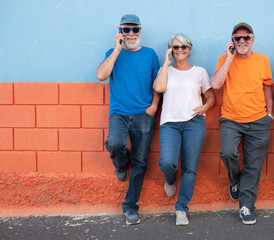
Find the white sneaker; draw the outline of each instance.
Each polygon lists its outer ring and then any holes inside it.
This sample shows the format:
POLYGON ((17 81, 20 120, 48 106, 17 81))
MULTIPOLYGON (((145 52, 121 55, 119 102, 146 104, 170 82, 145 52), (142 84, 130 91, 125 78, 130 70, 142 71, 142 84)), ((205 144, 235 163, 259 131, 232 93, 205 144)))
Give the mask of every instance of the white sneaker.
POLYGON ((180 226, 181 225, 187 225, 189 224, 189 220, 188 220, 186 212, 182 211, 176 211, 176 225, 180 226))
POLYGON ((164 190, 166 194, 168 197, 172 197, 174 196, 176 191, 176 187, 175 183, 172 185, 170 185, 166 182, 164 185, 164 190))

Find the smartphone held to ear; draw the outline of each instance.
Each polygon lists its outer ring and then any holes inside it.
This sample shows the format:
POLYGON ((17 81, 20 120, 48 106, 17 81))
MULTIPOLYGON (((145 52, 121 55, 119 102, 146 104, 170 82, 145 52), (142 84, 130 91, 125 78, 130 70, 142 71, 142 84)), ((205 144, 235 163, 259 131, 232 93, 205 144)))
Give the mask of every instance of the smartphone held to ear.
POLYGON ((234 55, 235 48, 234 44, 233 47, 232 45, 229 49, 232 55, 233 53, 234 55))
MULTIPOLYGON (((119 33, 123 33, 121 28, 120 30, 119 28, 119 33)), ((120 41, 121 46, 123 41, 121 38, 120 41)))
MULTIPOLYGON (((232 45, 229 49, 232 55, 233 54, 234 54, 235 49, 235 45, 232 45)), ((232 41, 234 42, 233 39, 232 41)))

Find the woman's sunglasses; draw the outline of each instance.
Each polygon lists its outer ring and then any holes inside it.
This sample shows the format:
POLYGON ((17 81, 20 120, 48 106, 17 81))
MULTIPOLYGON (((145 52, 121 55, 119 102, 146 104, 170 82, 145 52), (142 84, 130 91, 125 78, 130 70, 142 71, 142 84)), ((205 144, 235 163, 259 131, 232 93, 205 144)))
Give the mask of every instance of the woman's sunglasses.
POLYGON ((186 50, 189 46, 185 45, 180 45, 182 46, 176 45, 172 46, 172 49, 175 50, 179 50, 180 47, 182 50, 186 50))
POLYGON ((142 27, 131 27, 133 28, 127 27, 120 27, 120 29, 123 33, 127 34, 130 33, 131 30, 136 34, 140 32, 141 28, 142 27))

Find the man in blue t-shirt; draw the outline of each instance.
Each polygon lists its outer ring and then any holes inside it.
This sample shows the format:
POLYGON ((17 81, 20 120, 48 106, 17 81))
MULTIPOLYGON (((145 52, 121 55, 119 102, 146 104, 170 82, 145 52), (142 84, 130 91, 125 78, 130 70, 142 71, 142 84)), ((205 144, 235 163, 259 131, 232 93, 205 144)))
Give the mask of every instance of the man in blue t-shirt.
POLYGON ((109 131, 108 138, 105 144, 115 167, 115 172, 117 177, 121 182, 127 178, 129 158, 126 148, 126 142, 129 135, 131 143, 131 172, 129 178, 129 186, 122 208, 125 215, 127 224, 136 224, 140 222, 138 213, 139 207, 137 203, 139 199, 142 186, 147 166, 147 156, 149 151, 154 125, 154 116, 158 106, 160 95, 153 92, 153 82, 157 75, 159 68, 158 58, 154 50, 140 45, 141 31, 142 27, 139 19, 136 15, 126 14, 121 19, 119 30, 115 38, 115 47, 107 52, 104 61, 97 69, 97 79, 103 81, 109 78, 110 95, 109 116, 109 131))

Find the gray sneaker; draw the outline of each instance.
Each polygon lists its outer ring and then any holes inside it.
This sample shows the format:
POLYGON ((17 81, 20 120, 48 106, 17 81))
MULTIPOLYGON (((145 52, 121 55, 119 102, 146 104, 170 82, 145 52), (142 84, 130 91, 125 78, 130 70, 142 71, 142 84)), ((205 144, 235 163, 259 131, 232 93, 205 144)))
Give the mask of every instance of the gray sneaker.
POLYGON ((140 219, 138 213, 132 210, 129 210, 124 213, 124 214, 126 217, 126 224, 128 225, 132 225, 140 223, 140 219))
POLYGON ((187 217, 187 213, 183 211, 176 211, 176 225, 180 226, 183 225, 188 225, 189 223, 189 221, 187 217))
POLYGON ((175 183, 172 185, 170 185, 166 182, 164 185, 164 190, 166 194, 168 197, 172 197, 174 196, 176 191, 176 187, 175 183))
POLYGON ((127 177, 128 173, 128 169, 127 168, 119 170, 115 167, 115 173, 119 181, 125 181, 127 177))

